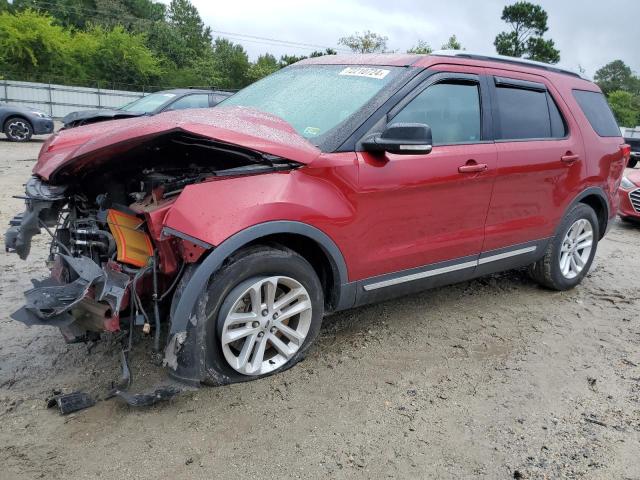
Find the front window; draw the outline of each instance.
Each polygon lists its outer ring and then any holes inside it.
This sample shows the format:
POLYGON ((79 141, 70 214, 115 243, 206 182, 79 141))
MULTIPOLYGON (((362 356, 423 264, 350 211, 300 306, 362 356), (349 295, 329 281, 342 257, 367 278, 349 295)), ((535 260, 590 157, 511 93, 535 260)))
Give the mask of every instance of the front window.
POLYGON ((149 94, 130 103, 120 108, 120 110, 131 112, 144 114, 148 113, 152 113, 158 108, 172 100, 177 95, 170 93, 163 93, 159 92, 157 93, 149 94))
POLYGON ((289 123, 301 135, 309 139, 323 135, 349 118, 380 92, 383 87, 391 82, 402 68, 396 67, 327 65, 310 65, 283 69, 251 85, 222 102, 219 106, 241 106, 253 108, 279 117, 289 123))
POLYGON ((462 143, 472 143, 480 141, 481 129, 481 116, 479 92, 479 86, 475 83, 454 83, 444 82, 430 86, 409 103, 394 117, 390 123, 420 123, 429 125, 432 131, 433 145, 448 145, 462 143))

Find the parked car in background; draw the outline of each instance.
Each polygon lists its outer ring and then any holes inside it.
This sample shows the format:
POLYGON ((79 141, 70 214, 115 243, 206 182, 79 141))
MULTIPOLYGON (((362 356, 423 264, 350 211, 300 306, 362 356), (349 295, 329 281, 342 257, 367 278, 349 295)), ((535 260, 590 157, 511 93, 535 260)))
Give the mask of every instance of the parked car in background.
POLYGON ((632 171, 623 177, 618 193, 620 202, 619 211, 619 216, 626 221, 640 222, 640 171, 632 171))
POLYGON ((213 107, 233 93, 231 92, 215 90, 193 89, 172 89, 149 94, 117 109, 103 109, 78 111, 67 114, 62 120, 64 128, 69 128, 102 121, 143 116, 151 116, 162 112, 186 109, 213 107))
POLYGON ((33 135, 49 134, 53 132, 54 126, 52 118, 47 114, 39 110, 27 107, 0 103, 0 123, 3 132, 10 141, 19 142, 25 142, 30 140, 33 135))
POLYGON ((637 164, 640 159, 640 126, 636 126, 635 128, 625 128, 623 134, 626 143, 630 145, 631 149, 631 156, 629 160, 628 167, 631 168, 635 168, 637 164))
POLYGON ((26 292, 26 305, 12 316, 25 324, 57 325, 69 343, 97 339, 103 331, 153 331, 155 351, 161 350, 161 332, 168 332, 163 362, 174 377, 191 384, 225 384, 258 378, 287 369, 301 360, 319 333, 324 314, 526 265, 533 279, 550 290, 568 290, 578 285, 589 271, 598 245, 618 212, 618 189, 630 150, 599 87, 578 74, 549 65, 513 58, 442 52, 431 55, 398 54, 331 56, 309 59, 283 69, 245 88, 212 110, 163 113, 153 118, 120 121, 59 132, 44 145, 26 187, 26 211, 13 219, 5 237, 6 249, 26 259, 33 236, 46 224, 53 236, 50 254, 51 276, 26 292))

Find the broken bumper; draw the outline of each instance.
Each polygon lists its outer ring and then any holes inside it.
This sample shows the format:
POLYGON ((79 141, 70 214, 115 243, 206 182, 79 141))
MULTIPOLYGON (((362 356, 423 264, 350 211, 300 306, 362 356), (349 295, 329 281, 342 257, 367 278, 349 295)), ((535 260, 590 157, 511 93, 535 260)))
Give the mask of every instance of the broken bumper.
POLYGON ((131 280, 129 275, 116 270, 117 265, 109 263, 102 269, 92 259, 85 257, 72 257, 65 255, 58 255, 50 278, 43 281, 32 280, 35 287, 25 292, 25 306, 12 314, 12 318, 28 326, 37 325, 47 325, 59 327, 67 342, 77 341, 84 338, 86 332, 119 331, 119 315, 131 280), (76 279, 69 282, 63 282, 64 277, 76 279))

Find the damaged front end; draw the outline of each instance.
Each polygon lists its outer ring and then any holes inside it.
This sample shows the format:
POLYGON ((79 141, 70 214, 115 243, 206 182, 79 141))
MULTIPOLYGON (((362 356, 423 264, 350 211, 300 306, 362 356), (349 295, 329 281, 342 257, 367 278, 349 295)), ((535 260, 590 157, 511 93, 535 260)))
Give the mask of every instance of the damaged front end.
MULTIPOLYGON (((174 130, 111 149, 94 152, 66 165, 45 180, 36 169, 24 188, 25 212, 13 218, 5 237, 6 250, 17 254, 23 261, 29 255, 32 237, 44 230, 51 238, 48 260, 51 276, 43 280, 33 280, 33 288, 25 292, 25 305, 11 316, 29 326, 46 325, 58 327, 68 343, 97 341, 107 333, 120 333, 125 353, 132 347, 132 334, 137 328, 143 334, 153 335, 155 352, 161 351, 161 331, 169 319, 172 293, 188 265, 198 262, 211 245, 166 228, 164 220, 182 191, 191 184, 220 181, 225 178, 295 169, 299 163, 178 130, 174 130)), ((174 353, 175 346, 166 349, 174 353)))

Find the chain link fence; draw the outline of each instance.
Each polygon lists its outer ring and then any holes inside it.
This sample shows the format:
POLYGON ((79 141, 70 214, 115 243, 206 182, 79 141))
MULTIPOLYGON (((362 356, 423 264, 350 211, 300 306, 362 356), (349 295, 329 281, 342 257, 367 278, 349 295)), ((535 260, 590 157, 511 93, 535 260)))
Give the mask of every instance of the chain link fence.
POLYGON ((10 104, 19 105, 40 110, 55 118, 60 118, 73 111, 89 109, 118 108, 150 92, 102 89, 98 88, 69 86, 56 84, 29 82, 1 79, 0 84, 0 101, 10 104))

